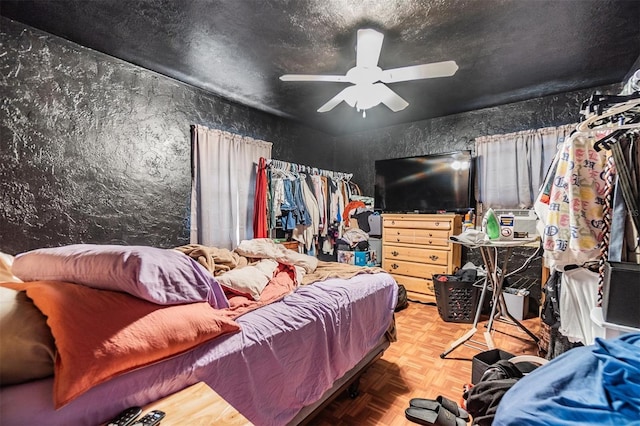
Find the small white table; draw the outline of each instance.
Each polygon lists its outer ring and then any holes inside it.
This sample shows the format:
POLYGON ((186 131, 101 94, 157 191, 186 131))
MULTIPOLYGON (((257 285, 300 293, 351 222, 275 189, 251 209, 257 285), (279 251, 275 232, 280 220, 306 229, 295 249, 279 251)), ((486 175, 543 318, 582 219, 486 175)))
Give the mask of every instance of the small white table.
POLYGON ((507 273, 508 261, 514 247, 526 246, 538 240, 538 236, 531 238, 519 238, 511 240, 487 240, 480 244, 469 244, 451 239, 450 242, 464 245, 470 248, 479 248, 481 253, 487 274, 482 289, 472 328, 461 337, 452 343, 439 357, 444 358, 455 349, 464 344, 478 350, 483 350, 484 348, 472 345, 468 342, 486 346, 489 350, 495 348, 491 334, 494 319, 498 313, 509 318, 512 324, 518 327, 538 344, 539 338, 529 330, 509 313, 502 293, 504 277, 507 273), (477 327, 483 306, 485 296, 489 286, 493 287, 492 307, 488 323, 484 334, 485 342, 470 340, 478 330, 477 327), (502 249, 503 259, 501 266, 499 262, 499 249, 502 249))

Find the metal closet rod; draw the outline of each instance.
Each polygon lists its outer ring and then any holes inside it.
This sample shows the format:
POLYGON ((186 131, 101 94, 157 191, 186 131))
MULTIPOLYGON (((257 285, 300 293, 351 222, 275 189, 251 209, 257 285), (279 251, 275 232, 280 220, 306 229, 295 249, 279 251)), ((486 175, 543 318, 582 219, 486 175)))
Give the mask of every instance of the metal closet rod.
POLYGON ((349 181, 352 178, 353 174, 349 173, 325 170, 310 166, 302 165, 298 164, 275 159, 267 159, 266 162, 267 167, 271 167, 277 169, 287 171, 292 171, 303 172, 325 176, 349 181))

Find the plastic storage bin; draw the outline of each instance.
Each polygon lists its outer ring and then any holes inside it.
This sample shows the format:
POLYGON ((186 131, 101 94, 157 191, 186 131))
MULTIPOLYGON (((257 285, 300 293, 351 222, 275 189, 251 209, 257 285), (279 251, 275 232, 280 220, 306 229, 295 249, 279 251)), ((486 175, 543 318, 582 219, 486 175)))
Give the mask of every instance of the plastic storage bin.
POLYGON ((513 358, 515 355, 499 349, 490 349, 492 350, 485 351, 475 355, 472 359, 472 374, 471 381, 473 384, 477 384, 488 367, 501 360, 507 360, 513 358))
POLYGON ((438 312, 442 320, 446 322, 467 323, 473 323, 478 305, 480 292, 479 288, 473 285, 473 281, 443 281, 441 277, 448 277, 445 275, 433 275, 433 282, 438 312))
POLYGON ((521 290, 510 288, 504 288, 502 293, 508 312, 517 320, 521 320, 525 319, 528 312, 529 290, 521 290))

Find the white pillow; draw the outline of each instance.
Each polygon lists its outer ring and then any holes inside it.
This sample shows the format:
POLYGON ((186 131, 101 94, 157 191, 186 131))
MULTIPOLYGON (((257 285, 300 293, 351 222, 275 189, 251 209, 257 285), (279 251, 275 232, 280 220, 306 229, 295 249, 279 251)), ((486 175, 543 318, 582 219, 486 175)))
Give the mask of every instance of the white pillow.
POLYGON ((248 297, 256 301, 260 300, 260 296, 265 287, 273 277, 274 273, 278 266, 276 261, 269 259, 264 259, 257 263, 258 264, 233 269, 218 276, 216 278, 220 285, 227 288, 231 291, 248 297))

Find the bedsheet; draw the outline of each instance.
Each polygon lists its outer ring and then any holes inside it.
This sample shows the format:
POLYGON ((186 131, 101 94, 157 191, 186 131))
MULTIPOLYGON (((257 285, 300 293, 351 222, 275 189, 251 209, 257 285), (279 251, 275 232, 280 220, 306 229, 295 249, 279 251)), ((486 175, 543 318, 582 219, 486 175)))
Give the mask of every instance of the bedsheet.
POLYGON ((0 389, 0 423, 7 426, 30 424, 53 425, 96 425, 107 420, 125 407, 149 403, 199 381, 204 381, 253 423, 257 425, 284 425, 304 407, 313 403, 340 377, 374 347, 385 333, 392 319, 397 295, 397 285, 391 276, 385 273, 358 275, 349 279, 332 279, 299 288, 279 301, 247 313, 236 319, 242 329, 240 333, 224 336, 170 359, 128 373, 97 386, 57 411, 53 409, 52 396, 53 378, 0 389))

